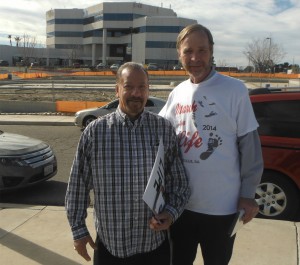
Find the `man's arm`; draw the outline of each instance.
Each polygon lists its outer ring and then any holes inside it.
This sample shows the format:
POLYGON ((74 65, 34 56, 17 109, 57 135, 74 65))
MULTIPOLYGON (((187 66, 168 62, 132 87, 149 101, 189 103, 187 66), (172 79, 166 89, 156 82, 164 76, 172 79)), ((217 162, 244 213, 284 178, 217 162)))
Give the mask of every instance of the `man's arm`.
POLYGON ((65 199, 65 206, 69 223, 70 224, 74 241, 90 235, 86 226, 85 220, 87 216, 87 209, 90 204, 90 200, 89 193, 92 187, 92 182, 90 169, 91 149, 91 142, 88 137, 87 133, 83 133, 79 142, 78 146, 71 170, 70 176, 65 199))
POLYGON ((258 212, 258 206, 254 198, 257 186, 260 182, 263 170, 263 161, 259 136, 257 130, 256 130, 238 138, 238 147, 240 155, 241 181, 241 185, 240 198, 238 204, 238 209, 245 209, 244 223, 248 222, 255 217, 258 212))

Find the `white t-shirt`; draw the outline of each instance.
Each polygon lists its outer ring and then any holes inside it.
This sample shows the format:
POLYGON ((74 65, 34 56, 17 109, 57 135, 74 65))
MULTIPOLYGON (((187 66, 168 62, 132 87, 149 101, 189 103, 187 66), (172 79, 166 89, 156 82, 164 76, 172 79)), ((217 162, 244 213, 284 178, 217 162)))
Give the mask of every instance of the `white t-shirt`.
POLYGON ((239 195, 241 182, 240 173, 239 155, 237 145, 237 138, 257 129, 258 125, 253 112, 247 89, 243 83, 236 79, 224 76, 216 72, 211 78, 198 84, 194 84, 187 80, 178 85, 170 94, 167 103, 161 111, 160 115, 170 120, 174 127, 175 127, 185 167, 190 183, 192 194, 186 209, 206 214, 221 215, 231 214, 236 212, 237 202, 239 195))

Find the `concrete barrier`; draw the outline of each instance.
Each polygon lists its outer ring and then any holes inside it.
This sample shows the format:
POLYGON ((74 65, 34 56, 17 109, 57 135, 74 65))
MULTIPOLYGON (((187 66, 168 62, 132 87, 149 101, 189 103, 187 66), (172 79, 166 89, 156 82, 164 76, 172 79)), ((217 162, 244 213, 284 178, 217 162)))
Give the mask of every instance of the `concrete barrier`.
POLYGON ((57 112, 66 113, 75 113, 80 110, 89 108, 100 107, 105 105, 109 102, 101 102, 79 101, 67 101, 45 102, 11 101, 0 101, 0 113, 40 113, 49 112, 53 113, 57 112))
POLYGON ((29 101, 31 102, 25 101, 0 101, 0 112, 5 113, 33 113, 52 112, 56 112, 56 106, 55 102, 35 102, 29 101))

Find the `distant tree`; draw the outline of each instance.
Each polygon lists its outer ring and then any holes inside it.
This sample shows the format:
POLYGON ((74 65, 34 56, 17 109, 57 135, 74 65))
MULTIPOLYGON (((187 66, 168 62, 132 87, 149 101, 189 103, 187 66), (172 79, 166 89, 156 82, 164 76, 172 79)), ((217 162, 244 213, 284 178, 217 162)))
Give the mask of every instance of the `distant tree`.
POLYGON ((300 69, 298 64, 292 64, 290 67, 291 70, 292 68, 292 72, 296 74, 296 73, 300 73, 300 69))
POLYGON ((16 42, 16 46, 19 47, 19 43, 21 42, 22 38, 18 36, 17 36, 14 38, 16 42))
POLYGON ((244 49, 243 53, 252 64, 254 67, 256 71, 263 72, 272 71, 274 65, 276 64, 283 59, 286 54, 283 49, 280 45, 274 42, 272 38, 266 38, 262 39, 253 39, 252 42, 246 44, 245 51, 244 49))
POLYGON ((229 64, 227 64, 226 60, 219 60, 218 59, 217 64, 216 66, 221 67, 225 67, 229 64))
MULTIPOLYGON (((74 45, 70 45, 68 50, 67 54, 69 61, 69 62, 76 63, 79 59, 77 58, 81 55, 82 51, 82 46, 78 44, 72 44, 74 45)), ((71 66, 70 64, 69 66, 71 66)))
POLYGON ((8 37, 10 41, 10 46, 12 46, 12 40, 11 42, 12 35, 8 35, 8 37))
POLYGON ((23 39, 23 47, 21 47, 22 51, 21 50, 22 54, 23 60, 25 64, 25 65, 29 65, 30 61, 31 60, 36 57, 35 55, 37 43, 36 37, 32 37, 26 34, 24 34, 23 39))

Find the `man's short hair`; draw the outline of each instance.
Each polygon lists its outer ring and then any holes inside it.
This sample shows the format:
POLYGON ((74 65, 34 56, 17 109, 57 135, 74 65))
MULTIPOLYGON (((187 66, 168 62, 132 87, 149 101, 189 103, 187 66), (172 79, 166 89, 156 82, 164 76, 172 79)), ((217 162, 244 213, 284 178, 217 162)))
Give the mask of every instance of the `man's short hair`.
POLYGON ((149 80, 148 72, 147 71, 143 66, 144 65, 134 62, 127 62, 120 66, 116 74, 116 83, 119 83, 121 81, 122 75, 122 71, 125 69, 139 70, 143 71, 146 75, 148 80, 149 80))

